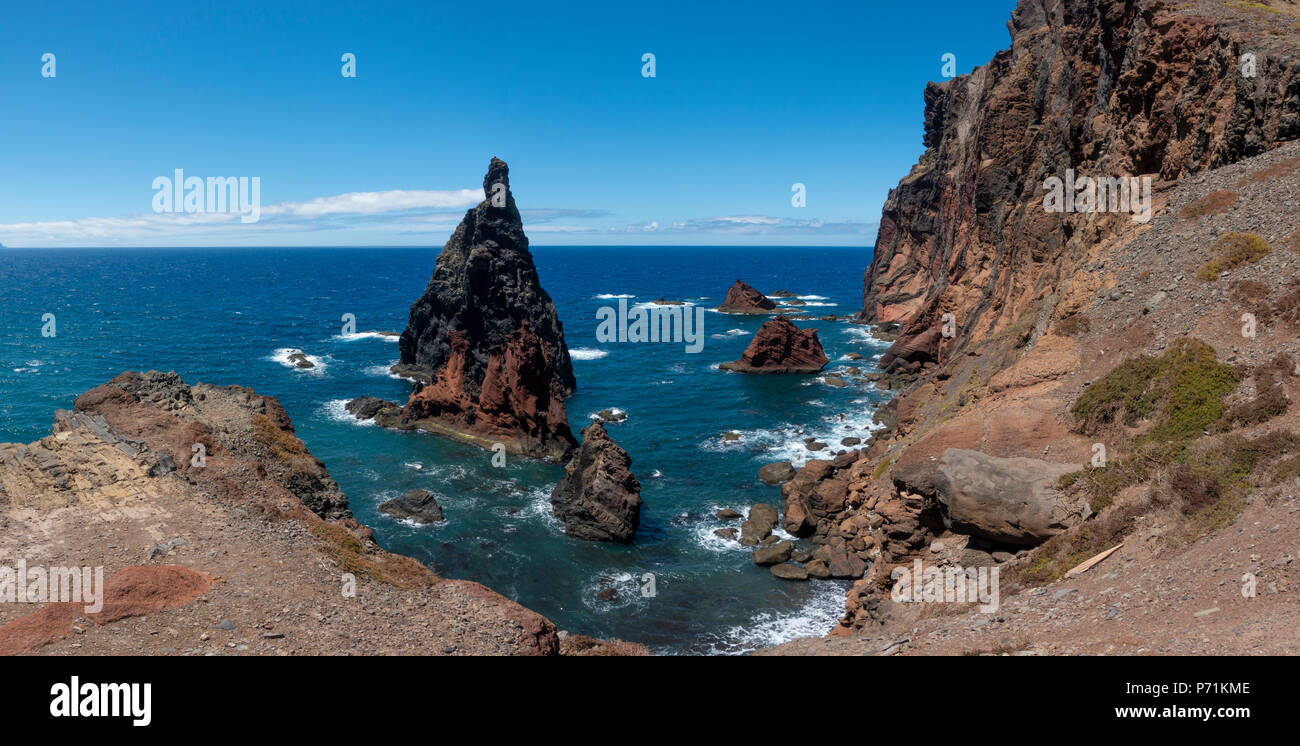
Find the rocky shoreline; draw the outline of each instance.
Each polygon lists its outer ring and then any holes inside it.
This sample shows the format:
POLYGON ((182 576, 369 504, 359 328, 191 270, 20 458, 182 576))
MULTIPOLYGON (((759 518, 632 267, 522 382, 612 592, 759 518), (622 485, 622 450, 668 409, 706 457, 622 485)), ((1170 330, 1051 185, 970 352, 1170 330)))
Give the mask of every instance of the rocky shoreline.
POLYGON ((0 444, 0 553, 25 557, 30 566, 105 567, 107 598, 102 612, 86 613, 78 603, 0 604, 0 654, 261 655, 305 654, 536 655, 645 654, 639 646, 567 635, 545 618, 474 582, 440 578, 415 560, 380 549, 371 530, 354 520, 346 496, 299 438, 278 400, 238 386, 187 385, 174 373, 127 373, 78 397, 73 410, 57 412, 52 435, 30 444, 0 444))

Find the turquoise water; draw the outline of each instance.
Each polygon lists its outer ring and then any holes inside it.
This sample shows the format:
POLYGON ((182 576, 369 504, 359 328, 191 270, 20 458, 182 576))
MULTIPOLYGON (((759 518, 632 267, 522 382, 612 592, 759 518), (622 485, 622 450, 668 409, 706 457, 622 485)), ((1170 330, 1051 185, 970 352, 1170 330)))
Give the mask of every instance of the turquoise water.
MULTIPOLYGON (((631 305, 664 297, 713 307, 738 277, 765 292, 787 289, 803 296, 810 314, 848 314, 860 309, 862 272, 871 259, 869 248, 538 247, 533 250, 542 282, 556 303, 573 358, 579 390, 566 406, 575 432, 598 410, 616 406, 629 416, 608 430, 632 457, 644 501, 640 534, 630 547, 570 540, 550 514, 548 496, 562 468, 513 459, 502 469, 491 465, 491 453, 424 434, 397 432, 357 423, 342 411, 343 402, 363 394, 404 401, 410 385, 387 374, 398 345, 375 335, 341 335, 343 313, 355 314, 357 330, 400 331, 433 270, 437 249, 173 249, 0 251, 0 441, 27 442, 48 435, 54 411, 124 370, 175 370, 188 381, 244 385, 281 399, 302 438, 348 494, 357 519, 372 526, 383 547, 417 557, 445 576, 477 580, 578 633, 643 642, 662 652, 737 653, 800 636, 824 634, 842 613, 846 581, 783 582, 751 564, 748 551, 713 536, 716 509, 780 501, 779 490, 756 481, 757 467, 772 460, 807 458, 802 439, 815 435, 833 445, 848 434, 865 438, 873 410, 888 396, 868 387, 833 388, 806 376, 748 376, 717 371, 717 363, 738 358, 764 319, 706 313, 704 351, 688 355, 681 344, 597 343, 596 309, 626 295, 631 305), (376 512, 377 505, 414 487, 435 492, 449 519, 442 525, 417 527, 376 512), (284 359, 287 349, 301 349, 321 363, 312 371, 295 370, 284 359), (42 337, 42 316, 54 313, 57 337, 42 337), (618 591, 614 602, 595 599, 608 586, 618 591), (654 596, 643 596, 647 574, 653 575, 654 596), (732 429, 743 437, 727 444, 720 437, 732 429)), ((796 322, 818 328, 833 369, 867 368, 887 347, 844 322, 796 322), (843 357, 852 351, 865 357, 856 363, 843 357)))

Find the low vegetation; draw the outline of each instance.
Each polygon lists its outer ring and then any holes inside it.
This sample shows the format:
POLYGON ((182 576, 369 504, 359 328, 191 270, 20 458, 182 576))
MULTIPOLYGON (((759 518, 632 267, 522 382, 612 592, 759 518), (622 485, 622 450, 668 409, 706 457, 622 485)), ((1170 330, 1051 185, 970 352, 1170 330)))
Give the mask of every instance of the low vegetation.
POLYGON ((1083 392, 1072 408, 1077 432, 1098 436, 1105 431, 1122 437, 1129 429, 1137 432, 1127 457, 1109 460, 1104 466, 1064 475, 1057 485, 1068 494, 1087 499, 1095 517, 1045 542, 1012 575, 1013 580, 1031 586, 1055 581, 1083 561, 1119 543, 1147 519, 1160 513, 1174 528, 1169 537, 1187 541, 1229 525, 1244 508, 1254 488, 1300 478, 1300 434, 1275 429, 1253 438, 1231 430, 1268 421, 1285 412, 1288 405, 1282 386, 1295 363, 1285 355, 1251 371, 1256 396, 1236 406, 1227 403, 1245 373, 1217 359, 1212 348, 1196 339, 1179 339, 1162 357, 1137 357, 1119 365, 1083 392))
POLYGON ((1229 232, 1220 237, 1211 248, 1214 258, 1202 265, 1197 271, 1198 278, 1208 282, 1217 280, 1223 273, 1257 261, 1271 253, 1272 249, 1264 239, 1257 234, 1247 233, 1229 232))

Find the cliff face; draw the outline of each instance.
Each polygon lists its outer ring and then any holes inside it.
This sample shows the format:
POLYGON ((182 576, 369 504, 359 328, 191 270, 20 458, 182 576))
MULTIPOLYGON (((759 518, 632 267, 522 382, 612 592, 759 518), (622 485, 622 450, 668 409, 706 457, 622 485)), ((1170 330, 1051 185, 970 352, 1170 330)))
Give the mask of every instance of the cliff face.
POLYGON ((1048 212, 1043 208, 1044 181, 1073 169, 1079 177, 1153 177, 1156 207, 1168 182, 1233 163, 1300 136, 1300 61, 1291 42, 1295 18, 1283 13, 1244 13, 1217 3, 1085 0, 1020 0, 1008 24, 1013 45, 970 74, 926 87, 924 155, 888 198, 864 287, 864 320, 901 325, 901 335, 883 362, 897 370, 914 371, 1022 320, 1042 331, 1063 297, 1063 285, 1090 245, 1133 223, 1131 214, 1048 212), (939 331, 948 312, 958 332, 946 337, 939 331), (1253 77, 1246 75, 1242 54, 1254 54, 1253 77))
MULTIPOLYGON (((1055 581, 1076 588, 1069 571, 1117 546, 1103 585, 1136 590, 1154 561, 1166 562, 1170 596, 1203 600, 1217 579, 1201 576, 1196 553, 1216 535, 1296 523, 1282 503, 1299 485, 1295 464, 1300 416, 1290 404, 1300 393, 1300 315, 1300 263, 1300 6, 1290 2, 1252 3, 1067 0, 1022 0, 1011 18, 1012 47, 969 75, 926 88, 925 154, 886 202, 861 317, 900 335, 882 360, 898 395, 876 414, 881 427, 858 453, 810 461, 782 488, 786 530, 809 539, 855 577, 837 634, 891 651, 902 636, 918 641, 917 629, 948 630, 968 627, 949 614, 893 601, 894 571, 919 559, 929 564, 1000 568, 1003 594, 1021 605, 1028 589, 1055 581), (1150 198, 1139 188, 1137 204, 1048 211, 1045 202, 1054 179, 1081 179, 1150 177, 1150 198), (1207 465, 1242 451, 1252 454, 1233 475, 1207 465), (1087 412, 1127 413, 1103 429, 1088 425, 1087 412), (1142 391, 1150 408, 1131 406, 1133 390, 1142 391), (1232 264, 1227 278, 1206 268, 1232 264)), ((1199 611, 1190 602, 1134 624, 1135 646, 1085 614, 1021 616, 1014 635, 1020 642, 1058 651, 1177 650, 1176 621, 1199 611)), ((1221 651, 1244 650, 1238 628, 1227 624, 1195 633, 1221 651)), ((964 638, 969 648, 992 647, 1010 631, 984 618, 964 638)), ((1285 610, 1267 602, 1250 609, 1258 623, 1285 610)), ((910 648, 936 649, 932 637, 910 648)))
POLYGON ((435 271, 423 296, 413 304, 408 325, 399 341, 400 361, 393 371, 420 381, 402 416, 420 427, 488 447, 499 441, 512 452, 559 462, 577 445, 566 420, 563 400, 576 389, 571 360, 553 302, 541 286, 509 183, 507 164, 494 157, 482 184, 488 199, 468 211, 438 257, 435 271))

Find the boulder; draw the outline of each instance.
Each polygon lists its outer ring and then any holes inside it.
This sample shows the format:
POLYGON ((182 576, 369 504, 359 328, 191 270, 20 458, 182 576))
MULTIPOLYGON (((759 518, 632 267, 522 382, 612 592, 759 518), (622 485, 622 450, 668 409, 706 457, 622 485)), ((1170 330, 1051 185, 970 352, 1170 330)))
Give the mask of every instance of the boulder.
POLYGON ((396 411, 401 409, 401 405, 396 403, 373 397, 363 396, 348 402, 344 409, 357 418, 363 420, 375 419, 381 412, 390 411, 396 411))
POLYGON ((910 491, 935 497, 943 508, 945 524, 953 530, 1004 544, 1033 546, 1083 521, 1088 515, 1087 505, 1066 498, 1056 485, 1061 476, 1082 469, 1081 465, 1049 462, 1031 458, 998 458, 977 451, 947 448, 939 462, 921 462, 896 471, 894 479, 910 491))
POLYGON ((783 461, 764 465, 759 471, 759 479, 765 483, 771 485, 777 485, 788 481, 793 478, 795 474, 795 470, 790 461, 783 461))
POLYGON ((786 580, 802 581, 807 580, 809 576, 809 572, 804 566, 792 563, 782 563, 770 567, 770 572, 777 577, 786 580))
POLYGON ((440 522, 444 520, 444 515, 440 505, 432 494, 424 490, 414 489, 397 498, 386 501, 379 506, 379 511, 395 517, 414 521, 423 524, 440 522))
POLYGON ((794 550, 794 542, 786 540, 771 545, 755 549, 752 555, 752 559, 755 564, 762 566, 773 565, 789 561, 794 550))
POLYGON ((751 507, 748 518, 742 523, 740 543, 746 546, 753 546, 760 543, 771 534, 773 528, 777 525, 779 514, 775 507, 764 504, 757 504, 751 507))
POLYGON ((556 486, 550 498, 554 514, 561 520, 568 535, 589 540, 631 544, 638 529, 641 505, 640 484, 630 472, 631 457, 610 438, 601 424, 593 423, 582 431, 583 441, 576 454, 566 467, 564 476, 556 486))

